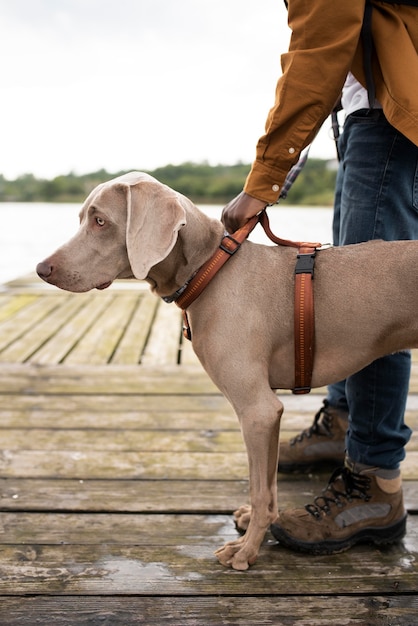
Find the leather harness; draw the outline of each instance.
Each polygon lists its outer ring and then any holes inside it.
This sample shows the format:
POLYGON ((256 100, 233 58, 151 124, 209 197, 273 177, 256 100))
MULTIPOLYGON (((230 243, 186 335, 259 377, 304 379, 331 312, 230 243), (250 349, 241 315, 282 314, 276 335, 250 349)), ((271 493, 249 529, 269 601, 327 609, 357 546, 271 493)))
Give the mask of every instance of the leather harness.
POLYGON ((315 332, 313 284, 315 258, 317 250, 322 248, 321 243, 296 242, 276 237, 270 229, 268 217, 265 210, 252 218, 241 228, 231 235, 226 234, 223 238, 219 247, 208 261, 202 266, 181 291, 179 295, 173 298, 167 298, 167 302, 174 300, 178 307, 182 309, 184 322, 183 333, 186 338, 191 340, 191 331, 187 313, 187 309, 202 292, 220 269, 239 249, 242 243, 250 234, 259 221, 270 240, 278 245, 290 246, 298 249, 297 259, 295 269, 295 285, 294 300, 295 306, 294 325, 295 347, 295 388, 291 391, 295 394, 304 394, 310 392, 314 357, 314 336, 315 332))

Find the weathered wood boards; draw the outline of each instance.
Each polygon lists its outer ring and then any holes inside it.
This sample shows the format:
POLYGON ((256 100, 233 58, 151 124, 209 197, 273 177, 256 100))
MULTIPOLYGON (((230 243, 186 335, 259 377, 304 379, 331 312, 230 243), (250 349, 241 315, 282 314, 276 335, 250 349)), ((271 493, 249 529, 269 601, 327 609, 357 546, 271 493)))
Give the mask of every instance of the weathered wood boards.
MULTIPOLYGON (((31 626, 35 624, 125 626, 129 624, 190 626, 275 624, 286 626, 346 626, 415 625, 418 606, 418 403, 415 365, 406 418, 414 431, 403 467, 405 502, 409 511, 408 534, 402 543, 383 549, 363 545, 335 557, 311 557, 293 553, 279 546, 267 535, 257 564, 247 573, 225 570, 212 554, 224 541, 238 537, 230 513, 247 499, 247 463, 239 426, 230 406, 214 387, 181 337, 181 318, 176 307, 161 303, 143 288, 122 287, 103 293, 74 296, 19 282, 0 296, 0 626, 31 626)), ((319 492, 329 474, 278 476, 279 506, 301 506, 319 492)), ((322 399, 321 391, 303 398, 286 393, 282 437, 290 437, 309 424, 322 399)))
POLYGON ((181 362, 182 351, 186 352, 183 361, 196 364, 197 360, 189 346, 184 346, 181 331, 182 323, 180 310, 174 305, 170 306, 157 298, 141 283, 132 283, 122 290, 115 288, 102 292, 91 292, 87 294, 71 294, 43 288, 35 283, 35 287, 29 290, 0 293, 0 363, 71 364, 105 364, 109 363, 126 365, 143 364, 148 366, 175 365, 181 362))

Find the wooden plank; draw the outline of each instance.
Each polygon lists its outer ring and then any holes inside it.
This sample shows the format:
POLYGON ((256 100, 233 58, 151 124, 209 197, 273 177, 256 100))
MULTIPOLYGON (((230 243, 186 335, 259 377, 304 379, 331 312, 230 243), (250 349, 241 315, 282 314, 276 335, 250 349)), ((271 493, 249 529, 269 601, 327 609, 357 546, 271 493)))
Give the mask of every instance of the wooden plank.
MULTIPOLYGON (((0 546, 4 547, 9 545, 52 546, 70 545, 79 546, 128 546, 143 547, 157 545, 176 548, 184 542, 189 546, 198 546, 208 543, 216 547, 220 542, 234 540, 239 537, 231 515, 210 514, 204 515, 179 513, 167 514, 144 513, 140 514, 116 513, 86 513, 81 515, 72 513, 28 512, 12 513, 2 513, 0 546)), ((407 526, 407 534, 403 540, 394 545, 393 552, 413 555, 418 552, 418 520, 413 516, 409 516, 407 526)), ((387 553, 392 553, 392 548, 388 547, 379 549, 368 545, 366 548, 367 560, 371 562, 382 557, 382 563, 387 553)), ((277 543, 268 531, 263 547, 280 549, 280 555, 293 553, 277 543)), ((305 561, 316 560, 306 555, 296 555, 305 561)), ((418 575, 418 563, 410 563, 416 570, 418 575)), ((334 556, 327 555, 330 562, 334 556)), ((365 551, 358 547, 359 552, 365 551)), ((319 559, 325 562, 327 558, 319 559)), ((418 592, 418 577, 416 581, 418 592)), ((347 560, 343 555, 343 562, 347 560)))
POLYGON ((154 368, 134 366, 107 365, 104 370, 93 365, 63 365, 59 367, 47 365, 40 367, 30 364, 21 365, 5 364, 2 368, 2 375, 0 379, 0 393, 77 394, 105 394, 109 395, 132 394, 169 394, 220 393, 204 371, 200 368, 172 366, 158 367, 154 368))
POLYGON ((72 450, 93 452, 94 451, 106 450, 110 455, 114 452, 132 451, 153 452, 210 452, 214 451, 227 453, 234 452, 242 452, 244 447, 241 433, 236 430, 232 431, 206 430, 149 430, 99 429, 40 429, 34 428, 30 429, 0 429, 2 448, 10 451, 15 450, 26 450, 63 451, 72 450))
MULTIPOLYGON (((91 428, 152 429, 227 429, 239 430, 239 423, 232 408, 222 396, 186 396, 182 395, 164 396, 158 406, 158 398, 148 397, 135 398, 116 395, 114 399, 106 398, 105 403, 100 401, 100 396, 94 397, 81 395, 66 397, 64 403, 61 395, 23 395, 1 395, 0 410, 0 428, 91 428), (154 408, 147 409, 149 399, 156 403, 154 408), (142 405, 147 401, 147 406, 142 405)), ((291 438, 312 424, 312 412, 309 406, 304 410, 293 409, 290 405, 281 422, 281 436, 283 441, 291 438)), ((418 434, 418 411, 407 411, 406 421, 413 430, 412 441, 416 441, 418 434)))
MULTIPOLYGON (((51 395, 34 393, 29 380, 27 386, 22 386, 22 390, 17 394, 7 394, 1 395, 1 406, 3 411, 16 410, 25 411, 34 416, 38 414, 41 406, 50 411, 61 411, 65 405, 66 411, 73 412, 76 421, 78 412, 92 412, 96 415, 101 410, 104 414, 116 412, 130 412, 136 410, 140 413, 155 412, 166 410, 177 412, 223 411, 231 409, 225 398, 215 393, 202 393, 198 395, 175 393, 169 390, 165 393, 163 388, 161 394, 152 393, 153 389, 150 384, 150 394, 111 394, 108 387, 107 393, 91 394, 55 393, 51 395)), ((198 381, 195 381, 194 388, 196 388, 198 381)))
POLYGON ((139 300, 138 305, 133 314, 129 324, 111 359, 112 364, 122 364, 133 365, 141 362, 143 352, 147 341, 158 304, 158 299, 151 293, 145 292, 139 300))
POLYGON ((5 293, 0 293, 0 321, 1 323, 13 316, 19 311, 38 298, 38 296, 34 294, 12 294, 8 292, 3 292, 5 293))
MULTIPOLYGON (((70 298, 62 302, 60 306, 52 311, 33 328, 10 344, 0 355, 0 362, 23 362, 30 358, 37 350, 58 333, 63 326, 70 321, 83 304, 83 302, 74 298, 70 298)), ((50 362, 53 362, 50 356, 50 362)))
MULTIPOLYGON (((79 302, 80 306, 76 314, 70 317, 65 325, 63 326, 29 359, 30 363, 36 366, 44 364, 57 364, 64 360, 78 342, 101 314, 109 305, 112 299, 112 294, 105 294, 98 296, 93 296, 79 293, 80 297, 72 296, 72 299, 79 302)), ((32 370, 32 366, 28 365, 28 372, 39 370, 37 367, 32 370)))
POLYGON ((178 364, 180 339, 182 325, 181 312, 176 306, 171 306, 161 300, 160 299, 147 345, 142 358, 141 363, 146 366, 156 366, 166 364, 174 365, 178 364))
MULTIPOLYGON (((107 480, 77 479, 50 479, 22 478, 0 479, 0 502, 3 511, 25 512, 36 511, 64 512, 163 513, 231 514, 239 505, 248 502, 248 480, 239 480, 161 480, 123 480, 115 478, 107 480)), ((279 508, 302 507, 313 499, 325 485, 329 477, 328 473, 312 475, 308 478, 302 475, 278 475, 279 508)), ((404 481, 403 487, 405 506, 409 512, 416 515, 418 511, 418 481, 404 481)))
POLYGON ((413 626, 418 612, 418 598, 413 595, 380 595, 372 597, 360 593, 355 596, 333 595, 305 595, 301 598, 271 595, 262 597, 224 594, 220 583, 216 597, 160 597, 156 598, 137 594, 131 597, 77 596, 75 611, 73 596, 48 597, 42 596, 13 598, 9 596, 1 600, 2 626, 48 626, 52 624, 58 626, 125 626, 129 625, 162 626, 220 626, 256 626, 261 625, 290 626, 413 626))
POLYGON ((177 479, 237 480, 247 477, 247 457, 245 452, 229 453, 202 453, 170 452, 162 451, 153 453, 128 451, 110 453, 106 450, 97 451, 77 450, 62 451, 52 450, 46 455, 43 450, 5 450, 0 453, 0 474, 6 478, 27 477, 47 478, 110 479, 116 477, 127 479, 143 479, 154 480, 177 479))
POLYGON ((85 546, 105 544, 127 546, 146 546, 160 541, 163 546, 176 546, 184 540, 190 545, 198 545, 204 541, 204 527, 208 527, 208 534, 212 544, 217 529, 221 529, 227 541, 237 538, 238 534, 234 527, 230 516, 183 514, 149 514, 95 513, 75 514, 42 512, 22 513, 2 513, 0 546, 17 545, 68 545, 85 546))
MULTIPOLYGON (((131 451, 154 452, 169 451, 176 452, 189 451, 193 453, 214 451, 227 453, 241 451, 245 448, 240 431, 236 429, 230 430, 209 429, 203 430, 191 429, 140 429, 106 428, 82 429, 57 427, 59 428, 42 428, 0 429, 2 447, 8 450, 72 450, 72 449, 93 451, 107 449, 109 453, 117 451, 131 451)), ((407 454, 418 451, 418 432, 406 446, 407 454)))
MULTIPOLYGON (((7 363, 2 366, 2 375, 0 379, 0 394, 22 394, 27 393, 36 394, 57 394, 61 393, 78 395, 88 393, 95 394, 126 394, 135 393, 192 394, 196 393, 221 394, 200 366, 167 366, 149 367, 108 365, 104 368, 86 365, 71 366, 63 365, 59 367, 52 365, 43 365, 41 369, 37 364, 21 364, 7 363)), ((299 410, 306 415, 308 422, 303 424, 304 428, 312 422, 313 414, 321 407, 324 390, 315 390, 308 396, 303 396, 303 400, 297 400, 288 390, 280 390, 278 394, 285 406, 284 421, 287 410, 299 410)), ((408 410, 418 411, 418 393, 408 395, 408 410)))
MULTIPOLYGON (((125 393, 147 391, 152 392, 157 388, 156 383, 159 379, 162 383, 161 388, 169 393, 177 391, 181 393, 185 392, 194 393, 197 389, 193 383, 197 381, 201 384, 206 381, 207 385, 199 388, 201 392, 219 392, 206 374, 201 366, 185 365, 181 367, 172 366, 146 367, 108 365, 105 370, 101 371, 87 365, 54 367, 45 364, 42 374, 37 367, 31 369, 29 364, 24 365, 7 363, 2 368, 3 376, 0 380, 0 393, 7 391, 21 393, 38 377, 37 388, 41 394, 48 389, 53 393, 85 393, 88 389, 93 393, 111 393, 110 385, 114 384, 118 393, 125 393), (172 379, 172 383, 167 388, 166 379, 172 379), (77 385, 83 378, 84 384, 77 385), (65 385, 60 384, 64 379, 65 385)), ((304 428, 312 422, 314 413, 320 408, 325 393, 324 389, 312 390, 310 396, 304 396, 304 401, 306 405, 304 413, 309 412, 308 423, 303 422, 304 428)), ((294 398, 288 390, 280 390, 278 394, 285 406, 284 420, 290 403, 294 398)), ((408 398, 408 402, 413 410, 417 410, 418 404, 418 394, 411 393, 408 398)), ((31 384, 31 393, 35 390, 31 384)))
MULTIPOLYGON (((43 450, 5 450, 0 455, 0 473, 5 477, 81 478, 107 479, 111 478, 161 480, 165 479, 238 480, 248 475, 246 452, 211 453, 199 452, 170 452, 165 451, 151 452, 132 451, 110 452, 106 450, 91 451, 83 450, 51 450, 47 456, 43 450)), ((417 480, 418 452, 413 451, 408 453, 406 459, 402 464, 402 475, 405 480, 417 480)))
MULTIPOLYGON (((248 501, 248 484, 246 480, 229 481, 203 480, 164 480, 160 481, 124 480, 113 478, 109 480, 72 479, 0 478, 0 499, 2 511, 26 512, 31 511, 86 512, 131 512, 177 513, 181 511, 199 513, 219 513, 230 514, 238 505, 248 501)), ((306 501, 309 486, 295 491, 295 481, 287 481, 283 490, 282 500, 294 504, 297 500, 303 505, 306 501)))
MULTIPOLYGON (((112 396, 76 393, 65 396, 65 403, 60 393, 42 394, 34 393, 31 384, 31 378, 24 378, 15 393, 9 393, 4 387, 0 405, 0 415, 3 420, 18 420, 29 425, 25 420, 34 420, 32 425, 36 425, 37 418, 43 421, 39 425, 43 427, 52 426, 54 422, 63 421, 63 426, 69 419, 75 428, 79 424, 88 425, 94 424, 98 416, 103 415, 103 423, 109 423, 109 427, 118 423, 127 428, 142 424, 149 427, 155 419, 155 427, 168 427, 164 417, 172 422, 171 427, 189 427, 196 422, 196 428, 205 427, 221 427, 217 420, 228 416, 229 426, 233 423, 238 427, 238 421, 229 402, 213 388, 214 393, 199 393, 199 395, 190 394, 178 393, 167 393, 164 385, 164 398, 147 393, 137 397, 130 394, 115 393, 112 401, 112 396)), ((282 422, 283 430, 294 430, 306 427, 312 423, 312 414, 321 402, 320 398, 312 396, 306 397, 307 405, 304 410, 299 410, 300 400, 295 405, 295 409, 290 408, 297 396, 288 396, 285 404, 290 406, 282 422)), ((18 426, 18 422, 11 421, 10 425, 18 426)), ((4 379, 0 376, 0 388, 4 379)), ((108 379, 109 385, 116 380, 108 379)), ((140 370, 138 377, 144 379, 140 370)), ((38 371, 42 376, 43 368, 38 371)), ((6 375, 4 368, 1 372, 6 375)))
POLYGON ((42 320, 52 312, 61 303, 53 296, 46 296, 41 298, 31 298, 27 301, 23 300, 19 304, 23 304, 14 315, 3 320, 0 324, 0 349, 3 349, 18 338, 32 329, 42 320))
POLYGON ((28 531, 16 529, 16 542, 0 544, 0 593, 10 595, 54 593, 54 595, 131 594, 190 596, 215 594, 248 595, 253 596, 318 594, 337 595, 344 589, 346 595, 402 593, 418 593, 418 521, 412 516, 408 528, 408 534, 404 541, 381 549, 366 545, 357 546, 347 552, 338 555, 320 557, 294 553, 280 546, 267 535, 256 564, 247 572, 236 572, 225 569, 218 563, 213 553, 222 542, 237 538, 232 519, 224 516, 153 516, 147 520, 145 516, 130 515, 126 521, 117 516, 106 515, 95 521, 83 517, 78 521, 79 537, 86 537, 86 543, 68 543, 68 525, 64 516, 56 519, 55 532, 48 532, 53 516, 46 514, 42 521, 38 515, 28 531), (37 541, 43 523, 47 537, 45 541, 37 541), (127 529, 136 527, 138 532, 132 537, 127 529), (123 529, 127 530, 128 540, 123 542, 123 529), (88 536, 82 534, 83 524, 88 528, 88 536))
MULTIPOLYGON (((229 407, 217 406, 204 408, 205 400, 199 405, 199 399, 187 398, 190 404, 193 400, 195 410, 186 409, 184 404, 177 403, 178 408, 176 411, 176 403, 166 402, 166 396, 160 404, 159 410, 143 410, 130 399, 130 410, 124 410, 119 407, 116 399, 105 406, 100 405, 95 409, 93 401, 90 411, 85 405, 74 404, 70 398, 70 407, 65 402, 65 407, 51 408, 48 397, 42 397, 30 398, 34 404, 33 408, 26 403, 18 402, 14 396, 5 398, 5 402, 14 408, 8 409, 4 406, 0 409, 0 429, 27 428, 93 429, 92 428, 131 430, 148 429, 160 430, 168 428, 172 430, 229 430, 240 431, 238 420, 229 407)), ((58 397, 55 404, 63 403, 62 397, 58 397)))
POLYGON ((102 309, 100 316, 94 317, 89 327, 68 355, 64 361, 68 364, 105 364, 109 362, 126 327, 127 322, 138 302, 138 295, 134 293, 121 295, 108 303, 106 307, 102 309))

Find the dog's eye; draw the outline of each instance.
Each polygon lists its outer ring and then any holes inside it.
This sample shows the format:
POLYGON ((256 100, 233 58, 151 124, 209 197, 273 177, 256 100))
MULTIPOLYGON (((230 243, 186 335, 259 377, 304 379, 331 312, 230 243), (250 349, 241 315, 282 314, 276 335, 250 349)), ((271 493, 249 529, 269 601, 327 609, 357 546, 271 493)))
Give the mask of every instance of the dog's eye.
POLYGON ((101 227, 105 225, 105 221, 104 219, 100 217, 96 217, 95 220, 97 225, 101 227))

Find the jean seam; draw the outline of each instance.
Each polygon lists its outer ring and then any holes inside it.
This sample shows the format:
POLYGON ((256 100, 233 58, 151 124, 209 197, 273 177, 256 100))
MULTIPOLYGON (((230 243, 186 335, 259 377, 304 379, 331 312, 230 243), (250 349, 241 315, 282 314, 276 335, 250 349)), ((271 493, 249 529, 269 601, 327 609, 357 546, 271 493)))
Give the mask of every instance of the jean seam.
POLYGON ((412 193, 412 203, 413 207, 417 212, 418 210, 418 158, 416 164, 414 181, 412 193))
POLYGON ((387 157, 382 175, 380 187, 376 199, 376 205, 375 218, 373 228, 373 239, 380 238, 376 235, 379 231, 379 226, 383 224, 381 218, 382 208, 381 199, 385 197, 389 191, 390 185, 390 165, 396 142, 397 138, 397 135, 394 135, 392 142, 388 151, 387 157))

